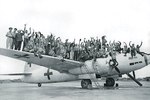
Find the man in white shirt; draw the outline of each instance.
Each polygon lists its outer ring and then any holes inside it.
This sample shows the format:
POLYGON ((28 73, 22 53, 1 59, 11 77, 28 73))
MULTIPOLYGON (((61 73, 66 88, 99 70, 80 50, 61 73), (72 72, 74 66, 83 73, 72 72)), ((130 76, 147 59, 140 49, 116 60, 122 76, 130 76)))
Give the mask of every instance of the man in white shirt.
POLYGON ((12 47, 13 39, 12 29, 14 28, 10 27, 9 27, 9 32, 7 32, 6 37, 7 37, 6 42, 6 48, 9 49, 14 49, 12 48, 13 46, 12 47))

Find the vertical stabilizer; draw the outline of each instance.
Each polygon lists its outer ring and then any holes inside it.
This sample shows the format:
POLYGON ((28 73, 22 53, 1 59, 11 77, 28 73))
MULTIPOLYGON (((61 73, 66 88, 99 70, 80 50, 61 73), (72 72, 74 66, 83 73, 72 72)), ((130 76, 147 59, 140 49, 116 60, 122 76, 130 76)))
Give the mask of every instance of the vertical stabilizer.
POLYGON ((37 66, 37 65, 30 63, 26 62, 24 68, 24 72, 32 72, 37 69, 39 68, 35 66, 37 66))

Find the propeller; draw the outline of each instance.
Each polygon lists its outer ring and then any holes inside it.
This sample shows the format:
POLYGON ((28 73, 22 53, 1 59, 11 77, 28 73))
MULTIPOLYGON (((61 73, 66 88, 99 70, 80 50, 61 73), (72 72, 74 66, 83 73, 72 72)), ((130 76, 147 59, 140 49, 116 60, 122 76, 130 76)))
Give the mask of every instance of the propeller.
POLYGON ((135 77, 136 79, 135 72, 136 71, 132 71, 134 79, 135 77))
MULTIPOLYGON (((115 69, 119 74, 120 76, 121 74, 121 73, 118 67, 116 66, 118 66, 118 62, 115 60, 110 60, 110 62, 113 61, 113 64, 109 66, 113 67, 111 68, 115 68, 115 69)), ((142 86, 142 84, 137 80, 135 75, 135 71, 132 71, 133 75, 132 77, 129 73, 127 75, 140 86, 142 86)))
POLYGON ((134 81, 140 86, 142 86, 142 85, 136 78, 135 71, 132 71, 133 77, 131 74, 127 73, 128 78, 129 77, 134 81))
POLYGON ((121 73, 118 67, 115 66, 115 69, 120 75, 121 73))
POLYGON ((118 62, 114 59, 112 60, 110 60, 109 63, 110 67, 115 68, 116 72, 117 71, 120 75, 121 73, 118 67, 116 66, 118 66, 118 62))
POLYGON ((142 86, 142 84, 136 79, 131 75, 128 73, 127 75, 140 86, 142 86))

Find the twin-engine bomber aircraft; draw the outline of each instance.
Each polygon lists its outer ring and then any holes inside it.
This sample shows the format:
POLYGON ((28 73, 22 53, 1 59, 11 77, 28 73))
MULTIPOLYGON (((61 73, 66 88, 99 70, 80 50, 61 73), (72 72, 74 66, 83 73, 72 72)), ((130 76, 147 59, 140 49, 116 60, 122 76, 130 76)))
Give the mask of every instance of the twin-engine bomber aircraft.
POLYGON ((99 82, 98 84, 97 78, 106 77, 106 82, 103 86, 113 87, 115 84, 115 79, 116 75, 118 77, 124 74, 126 74, 140 86, 142 86, 142 84, 137 80, 136 80, 134 71, 144 67, 150 64, 150 55, 146 54, 143 53, 143 56, 137 53, 135 57, 131 58, 130 54, 127 54, 127 56, 125 56, 121 53, 116 55, 116 59, 118 63, 116 66, 115 63, 109 55, 107 58, 98 58, 94 60, 88 60, 84 62, 77 61, 66 59, 61 58, 59 57, 55 57, 44 55, 42 55, 42 58, 37 57, 32 53, 8 49, 0 48, 0 54, 4 56, 6 56, 20 60, 25 61, 25 68, 24 73, 20 73, 4 74, 7 75, 23 75, 24 77, 22 78, 23 82, 30 83, 36 83, 40 88, 42 83, 47 83, 62 82, 69 81, 82 80, 81 83, 81 87, 84 88, 88 88, 92 86, 92 82, 94 82, 97 87, 99 87, 99 82), (128 73, 133 72, 133 75, 132 75, 128 73))

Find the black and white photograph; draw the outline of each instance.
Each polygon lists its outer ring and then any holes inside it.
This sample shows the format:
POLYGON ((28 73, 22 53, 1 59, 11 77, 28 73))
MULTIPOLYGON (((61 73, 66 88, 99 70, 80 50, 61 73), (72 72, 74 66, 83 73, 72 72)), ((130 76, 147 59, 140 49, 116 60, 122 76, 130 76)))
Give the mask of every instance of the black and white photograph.
POLYGON ((0 0, 0 100, 149 100, 150 98, 150 0, 0 0))

